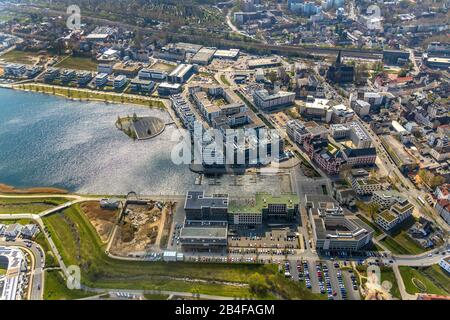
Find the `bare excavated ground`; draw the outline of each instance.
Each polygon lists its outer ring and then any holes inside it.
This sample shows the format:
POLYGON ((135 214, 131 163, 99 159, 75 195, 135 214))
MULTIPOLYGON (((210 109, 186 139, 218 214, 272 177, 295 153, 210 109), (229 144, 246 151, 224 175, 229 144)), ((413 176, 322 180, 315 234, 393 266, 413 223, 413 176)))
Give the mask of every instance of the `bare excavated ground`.
POLYGON ((169 212, 172 204, 152 201, 147 202, 149 203, 143 205, 131 204, 127 205, 124 215, 115 235, 110 251, 113 255, 126 256, 150 251, 153 248, 159 248, 162 236, 167 226, 166 222, 166 218, 169 212))
POLYGON ((103 242, 107 241, 113 229, 117 219, 118 210, 110 210, 101 208, 98 201, 89 201, 87 202, 83 202, 80 206, 81 209, 87 217, 96 230, 100 238, 103 242))

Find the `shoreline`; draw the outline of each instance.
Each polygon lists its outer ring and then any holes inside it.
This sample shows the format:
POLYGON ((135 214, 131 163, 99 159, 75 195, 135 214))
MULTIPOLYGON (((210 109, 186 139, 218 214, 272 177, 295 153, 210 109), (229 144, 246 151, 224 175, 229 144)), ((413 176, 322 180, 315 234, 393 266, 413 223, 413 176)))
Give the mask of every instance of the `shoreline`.
POLYGON ((46 187, 39 187, 21 188, 17 188, 13 186, 1 183, 0 184, 0 194, 19 194, 23 195, 42 194, 69 194, 69 191, 65 189, 60 188, 46 187))
POLYGON ((63 98, 74 101, 99 102, 115 104, 130 105, 142 107, 153 108, 163 110, 167 110, 169 106, 167 104, 169 103, 165 99, 142 96, 125 93, 125 95, 131 95, 132 99, 141 100, 142 103, 129 101, 130 98, 125 97, 121 94, 113 92, 109 92, 97 91, 89 89, 67 87, 56 85, 51 85, 29 82, 30 83, 6 84, 0 84, 0 88, 28 92, 44 94, 63 98), (120 98, 124 97, 124 101, 118 101, 113 99, 92 97, 71 97, 66 94, 59 92, 51 92, 52 88, 59 90, 72 90, 76 92, 81 92, 87 95, 93 94, 94 95, 103 95, 120 98), (33 86, 42 88, 44 90, 34 90, 31 88, 22 88, 19 86, 24 86, 29 87, 33 86), (149 105, 151 103, 157 103, 160 105, 149 105), (44 89, 49 87, 50 92, 44 89), (145 105, 144 101, 150 103, 145 105))

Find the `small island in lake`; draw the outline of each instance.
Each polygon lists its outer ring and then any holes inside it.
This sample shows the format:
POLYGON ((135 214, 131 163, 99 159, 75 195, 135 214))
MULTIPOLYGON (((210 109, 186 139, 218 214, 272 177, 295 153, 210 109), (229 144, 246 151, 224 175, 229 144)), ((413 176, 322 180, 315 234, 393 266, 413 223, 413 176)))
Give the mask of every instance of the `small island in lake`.
POLYGON ((160 134, 164 131, 165 127, 165 123, 161 119, 154 117, 139 117, 135 114, 132 116, 122 117, 118 117, 116 124, 117 128, 125 133, 131 138, 135 140, 145 140, 150 139, 160 134))

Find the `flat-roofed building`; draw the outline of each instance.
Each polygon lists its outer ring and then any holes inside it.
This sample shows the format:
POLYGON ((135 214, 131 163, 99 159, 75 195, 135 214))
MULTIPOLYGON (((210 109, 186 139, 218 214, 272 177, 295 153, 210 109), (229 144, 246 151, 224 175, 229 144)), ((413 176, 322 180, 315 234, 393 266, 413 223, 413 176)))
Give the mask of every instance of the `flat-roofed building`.
POLYGON ((241 198, 231 200, 229 208, 229 222, 236 225, 257 225, 261 224, 265 221, 276 220, 291 221, 296 217, 298 213, 299 199, 297 195, 292 193, 281 194, 275 196, 269 193, 257 193, 254 198, 249 198, 245 199, 241 198))
POLYGON ((446 258, 442 258, 439 263, 439 266, 445 270, 446 272, 450 274, 450 257, 444 257, 446 258))
POLYGON ((305 196, 305 207, 308 213, 309 218, 311 222, 314 241, 316 250, 325 251, 358 251, 366 249, 371 242, 374 233, 373 229, 354 215, 340 207, 338 203, 331 197, 324 195, 308 195, 305 196))
POLYGON ((136 92, 138 92, 151 93, 155 87, 155 82, 154 82, 150 80, 133 79, 132 81, 131 79, 130 87, 131 91, 136 92))
POLYGON ((146 69, 141 69, 138 73, 138 75, 139 79, 144 80, 151 80, 162 81, 166 81, 168 76, 167 72, 158 70, 145 68, 146 69))
POLYGON ((137 76, 139 71, 142 69, 142 65, 128 61, 127 62, 123 62, 117 63, 113 66, 113 72, 117 75, 123 75, 129 78, 133 78, 137 76))
POLYGON ((382 209, 390 208, 393 204, 406 200, 406 198, 400 193, 396 191, 383 191, 379 190, 381 191, 374 191, 371 200, 372 203, 376 204, 382 209))
POLYGON ((182 85, 178 83, 174 83, 174 84, 166 82, 164 82, 160 84, 157 89, 159 95, 166 96, 181 93, 182 89, 182 85))
POLYGON ((26 71, 26 66, 22 64, 17 64, 9 63, 11 64, 7 64, 3 69, 4 69, 4 74, 7 76, 19 77, 23 75, 26 71))
POLYGON ((95 78, 95 83, 97 87, 101 87, 107 84, 108 80, 108 74, 106 73, 99 73, 95 78))
POLYGON ((227 247, 228 239, 228 229, 226 224, 221 225, 215 224, 209 225, 186 225, 181 229, 180 234, 180 242, 183 249, 187 251, 193 250, 198 251, 216 251, 225 249, 227 247))
POLYGON ((307 122, 302 122, 298 120, 291 120, 286 123, 286 132, 291 139, 298 145, 302 145, 307 137, 318 137, 323 139, 327 137, 329 131, 324 127, 319 125, 315 122, 311 121, 307 122))
POLYGON ((408 152, 401 142, 397 140, 394 136, 388 135, 381 135, 380 139, 383 145, 392 159, 399 169, 403 172, 407 172, 412 171, 417 169, 419 165, 418 160, 408 152))
POLYGON ((127 77, 124 75, 119 75, 114 78, 114 80, 113 85, 114 89, 119 90, 121 89, 126 85, 127 81, 127 77))
POLYGON ((383 187, 381 183, 377 180, 372 178, 364 177, 352 177, 351 180, 352 187, 358 195, 369 195, 373 194, 373 192, 377 191, 382 190, 383 187))
POLYGON ((100 73, 105 73, 109 75, 113 73, 113 66, 110 64, 99 64, 97 67, 97 72, 100 73))
POLYGON ((0 300, 22 300, 23 282, 20 281, 21 276, 26 272, 26 265, 27 265, 25 256, 21 250, 17 248, 13 247, 0 247, 0 266, 2 269, 6 269, 6 276, 0 276, 0 300))
POLYGON ((239 49, 231 49, 227 50, 217 50, 214 54, 214 58, 236 60, 239 55, 240 51, 239 49))
POLYGON ((274 94, 269 94, 268 90, 258 90, 253 93, 254 102, 258 108, 265 110, 272 110, 283 107, 289 106, 293 104, 295 99, 295 92, 290 92, 280 91, 274 94))
POLYGON ((272 57, 270 58, 259 58, 248 61, 248 67, 251 69, 266 68, 270 68, 280 66, 282 62, 280 58, 276 57, 272 57))
POLYGON ((202 47, 191 59, 191 63, 193 64, 204 65, 208 65, 212 60, 217 49, 213 48, 202 47))
POLYGON ((174 83, 178 83, 182 84, 186 82, 193 75, 195 71, 194 66, 189 64, 180 64, 169 74, 168 78, 170 82, 174 83))
POLYGON ((184 207, 186 215, 186 220, 218 221, 228 221, 228 213, 229 199, 227 194, 219 195, 205 196, 205 191, 188 191, 186 196, 185 203, 184 207))
POLYGON ((414 207, 407 199, 401 199, 403 200, 398 202, 392 205, 390 209, 386 209, 375 215, 375 222, 385 230, 388 231, 400 224, 404 221, 411 216, 414 209, 414 207))

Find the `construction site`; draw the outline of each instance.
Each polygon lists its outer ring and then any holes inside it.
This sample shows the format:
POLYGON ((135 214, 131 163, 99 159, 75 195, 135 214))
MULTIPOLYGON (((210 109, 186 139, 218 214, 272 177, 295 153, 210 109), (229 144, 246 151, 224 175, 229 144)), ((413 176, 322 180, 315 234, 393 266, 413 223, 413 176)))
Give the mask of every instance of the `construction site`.
POLYGON ((173 209, 176 203, 168 201, 167 202, 150 200, 129 200, 122 211, 116 231, 109 251, 113 254, 119 256, 137 256, 145 254, 149 252, 156 251, 166 246, 173 218, 173 209))

